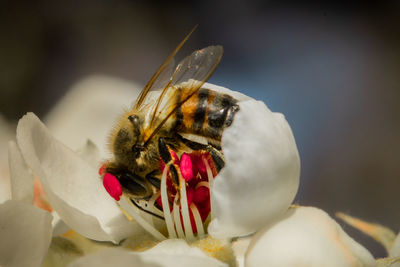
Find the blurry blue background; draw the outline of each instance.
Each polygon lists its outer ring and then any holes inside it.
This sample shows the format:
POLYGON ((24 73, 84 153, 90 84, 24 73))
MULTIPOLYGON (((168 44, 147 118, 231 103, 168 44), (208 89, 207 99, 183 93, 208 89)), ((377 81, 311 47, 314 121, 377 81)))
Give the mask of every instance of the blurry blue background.
MULTIPOLYGON (((225 50, 224 58, 209 82, 236 90, 262 100, 273 110, 284 114, 292 127, 298 146, 302 163, 301 184, 296 200, 299 204, 317 206, 333 214, 339 210, 361 218, 387 225, 396 231, 400 230, 400 161, 400 102, 400 5, 398 1, 355 2, 351 1, 227 1, 161 1, 157 2, 110 0, 56 1, 41 0, 37 1, 3 1, 0 12, 0 112, 11 122, 16 122, 26 111, 33 111, 43 117, 75 82, 89 74, 100 73, 119 77, 145 84, 159 65, 196 23, 200 25, 180 54, 181 58, 196 49, 215 44, 222 44, 225 50)), ((384 250, 374 242, 348 226, 343 227, 376 256, 384 256, 384 250)))

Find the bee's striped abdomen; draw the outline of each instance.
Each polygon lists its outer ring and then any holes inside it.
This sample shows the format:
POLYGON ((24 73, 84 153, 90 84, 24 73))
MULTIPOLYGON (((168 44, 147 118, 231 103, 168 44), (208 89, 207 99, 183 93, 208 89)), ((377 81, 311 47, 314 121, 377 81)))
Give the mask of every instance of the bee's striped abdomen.
MULTIPOLYGON (((226 94, 219 93, 208 89, 200 89, 197 93, 188 99, 176 112, 176 131, 181 132, 196 134, 215 139, 220 140, 224 128, 230 126, 233 120, 235 113, 239 110, 239 106, 237 104, 237 100, 226 94)), ((179 101, 186 97, 185 90, 184 88, 180 90, 177 96, 179 101)))
POLYGON ((195 111, 193 119, 193 124, 192 122, 191 128, 195 133, 199 133, 202 129, 205 122, 207 110, 209 102, 210 92, 209 90, 200 89, 197 95, 197 102, 195 111))

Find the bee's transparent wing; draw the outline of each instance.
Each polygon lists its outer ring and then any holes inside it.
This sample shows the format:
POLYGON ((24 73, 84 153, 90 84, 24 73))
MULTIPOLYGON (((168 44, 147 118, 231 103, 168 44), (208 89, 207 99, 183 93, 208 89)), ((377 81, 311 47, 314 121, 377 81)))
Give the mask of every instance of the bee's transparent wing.
POLYGON ((175 62, 174 57, 183 45, 189 38, 190 36, 197 27, 196 25, 190 32, 167 58, 159 68, 154 74, 149 81, 142 90, 134 106, 134 110, 139 110, 144 102, 149 92, 153 90, 163 89, 167 87, 170 82, 171 77, 174 70, 175 62))
POLYGON ((194 52, 189 56, 182 60, 178 65, 172 77, 172 85, 178 85, 187 82, 186 89, 190 89, 194 93, 206 82, 215 70, 219 63, 221 59, 223 52, 222 46, 210 46, 194 52))
POLYGON ((221 59, 223 52, 222 46, 210 46, 194 52, 179 63, 166 86, 162 92, 153 111, 152 118, 149 125, 149 129, 145 129, 145 132, 150 133, 145 141, 148 142, 174 112, 194 94, 198 91, 201 87, 209 78, 215 70, 221 59), (185 94, 187 97, 178 101, 177 102, 176 93, 178 87, 185 87, 185 94), (164 99, 164 95, 168 95, 168 97, 164 99), (157 116, 157 125, 155 119, 157 116))

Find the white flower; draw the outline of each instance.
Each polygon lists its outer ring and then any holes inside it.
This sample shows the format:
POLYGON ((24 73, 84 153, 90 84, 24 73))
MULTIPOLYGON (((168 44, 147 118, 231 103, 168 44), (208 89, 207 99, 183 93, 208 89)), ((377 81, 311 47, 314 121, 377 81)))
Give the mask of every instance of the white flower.
POLYGON ((185 266, 198 267, 206 266, 215 267, 228 267, 228 265, 208 256, 199 249, 188 246, 184 240, 170 239, 160 243, 154 247, 142 253, 134 252, 130 252, 126 250, 118 249, 112 249, 104 250, 96 254, 86 256, 67 266, 70 267, 84 267, 88 266, 105 267, 111 266, 120 267, 126 267, 128 262, 130 266, 134 266, 153 267, 157 266, 170 267, 187 267, 185 266))
POLYGON ((10 124, 5 120, 0 113, 0 148, 2 148, 0 151, 0 203, 10 199, 11 198, 10 183, 8 166, 7 159, 7 149, 5 149, 9 140, 13 139, 15 134, 10 124))
MULTIPOLYGON (((233 245, 238 262, 247 249, 247 242, 252 242, 245 259, 249 266, 263 266, 263 262, 294 259, 286 256, 285 249, 306 247, 318 254, 343 257, 333 244, 330 228, 337 231, 344 245, 352 257, 371 263, 368 252, 352 240, 330 219, 325 218, 321 211, 310 214, 302 208, 286 213, 297 192, 300 168, 299 156, 292 132, 283 115, 271 112, 264 104, 239 93, 207 83, 202 87, 229 94, 239 100, 240 111, 236 114, 232 125, 224 131, 222 143, 226 164, 214 181, 209 165, 207 171, 209 181, 211 205, 211 221, 207 231, 212 237, 226 240, 215 240, 199 231, 197 236, 193 233, 189 216, 189 208, 185 197, 181 198, 183 225, 178 223, 180 214, 164 212, 164 220, 159 220, 139 210, 123 197, 118 203, 130 216, 131 221, 122 213, 116 202, 105 190, 98 172, 101 162, 108 157, 104 145, 107 134, 121 110, 121 101, 127 106, 139 92, 133 85, 113 79, 94 77, 79 84, 54 110, 47 118, 51 131, 33 114, 29 113, 20 120, 17 130, 17 144, 10 142, 9 147, 9 161, 12 179, 12 194, 14 199, 19 201, 17 205, 28 205, 32 203, 32 176, 39 178, 50 204, 53 209, 53 226, 43 219, 33 223, 28 217, 24 222, 55 236, 64 232, 70 228, 89 239, 113 242, 120 245, 118 249, 108 249, 82 257, 69 265, 70 267, 89 266, 126 266, 127 262, 141 266, 226 266, 234 261, 231 246, 231 238, 243 236, 258 232, 254 238, 240 239, 233 245), (295 229, 306 229, 314 217, 320 218, 320 230, 308 234, 295 229), (294 235, 303 237, 286 246, 292 230, 294 235), (175 236, 187 238, 188 243, 182 240, 167 239, 175 236), (265 253, 266 246, 272 252, 265 253), (143 234, 143 227, 149 232, 143 234), (158 242, 158 246, 148 249, 158 242), (73 150, 62 143, 66 142, 73 150), (60 141, 53 137, 52 131, 60 141)), ((37 263, 29 266, 39 266, 49 245, 49 238, 46 234, 34 240, 40 245, 35 252, 37 263)), ((196 221, 196 229, 203 228, 203 222, 190 206, 196 221)), ((9 251, 4 249, 6 241, 0 239, 0 256, 9 251)), ((19 236, 17 232, 22 224, 16 223, 10 235, 19 236)), ((186 187, 182 186, 182 196, 186 195, 186 187)), ((39 210, 44 217, 50 214, 39 210)), ((4 218, 0 205, 0 218, 4 218)), ((21 252, 16 248, 16 255, 21 252)), ((294 257, 300 259, 299 253, 294 257)))
POLYGON ((392 257, 400 257, 400 233, 399 233, 396 238, 392 247, 391 248, 389 252, 389 256, 392 257))
POLYGON ((45 191, 50 204, 68 226, 87 237, 93 239, 103 241, 110 241, 118 242, 131 233, 134 228, 134 224, 130 223, 123 215, 116 204, 110 200, 108 195, 104 190, 98 176, 97 169, 54 138, 36 116, 31 113, 22 118, 19 123, 17 129, 17 139, 18 145, 27 163, 40 180, 45 191))
MULTIPOLYGON (((226 159, 226 166, 216 178, 211 192, 212 202, 212 220, 209 231, 214 237, 225 238, 251 234, 276 217, 282 215, 289 206, 297 191, 299 174, 299 157, 291 130, 281 114, 271 112, 263 103, 224 88, 206 84, 205 88, 226 92, 240 100, 240 110, 237 114, 231 127, 227 129, 222 141, 226 159)), ((117 242, 131 234, 136 225, 127 221, 115 203, 103 188, 97 172, 97 168, 55 139, 37 117, 32 114, 28 114, 20 120, 17 130, 17 143, 27 163, 40 180, 51 205, 68 226, 85 236, 97 240, 109 240, 117 242)), ((76 117, 77 125, 71 124, 70 129, 61 127, 65 131, 86 133, 82 128, 85 124, 76 117)), ((68 123, 59 116, 58 121, 68 123)), ((95 109, 90 116, 97 115, 95 109)), ((141 218, 135 217, 135 220, 140 222, 141 218)), ((108 84, 103 78, 100 82, 108 84)), ((63 112, 58 109, 58 113, 65 114, 63 112)), ((79 106, 74 109, 82 110, 79 106)), ((146 224, 145 220, 141 225, 146 224)))
POLYGON ((52 229, 51 224, 52 216, 47 212, 31 205, 19 201, 9 200, 0 205, 0 266, 9 267, 36 267, 40 266, 46 253, 50 243, 52 234, 52 229))
POLYGON ((266 227, 254 236, 249 246, 246 257, 245 262, 246 267, 259 266, 328 266, 339 266, 343 267, 350 266, 376 266, 373 256, 363 247, 347 235, 338 224, 323 211, 319 209, 310 207, 297 207, 289 210, 283 219, 272 225, 266 227))
MULTIPOLYGON (((282 113, 272 113, 263 102, 241 97, 239 96, 240 111, 236 114, 233 124, 225 130, 222 140, 222 145, 226 161, 226 164, 217 177, 212 190, 212 213, 214 217, 209 227, 209 232, 213 237, 222 238, 247 235, 253 233, 283 214, 288 208, 296 194, 299 182, 300 164, 298 152, 292 132, 282 113)), ((210 89, 219 90, 220 87, 208 85, 210 89)))
POLYGON ((10 179, 11 183, 11 195, 13 200, 17 200, 28 204, 32 204, 34 196, 33 195, 34 191, 33 176, 25 162, 20 152, 18 147, 14 141, 10 141, 8 145, 8 150, 9 166, 10 176, 14 179, 10 179))
POLYGON ((389 265, 392 267, 400 267, 400 232, 396 237, 392 246, 389 251, 389 257, 393 259, 393 264, 389 265))

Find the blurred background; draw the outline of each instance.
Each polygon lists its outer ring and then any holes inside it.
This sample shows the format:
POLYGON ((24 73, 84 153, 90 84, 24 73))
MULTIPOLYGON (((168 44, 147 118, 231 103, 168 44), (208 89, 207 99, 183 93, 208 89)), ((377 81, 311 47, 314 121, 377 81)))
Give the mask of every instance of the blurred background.
MULTIPOLYGON (((32 111, 42 118, 78 80, 92 74, 103 74, 118 77, 144 85, 161 63, 195 24, 200 25, 178 57, 182 58, 193 50, 214 44, 222 44, 225 50, 223 60, 209 81, 263 100, 273 111, 284 113, 292 128, 298 145, 302 163, 301 184, 296 200, 299 204, 316 206, 329 212, 332 216, 338 211, 385 225, 396 231, 400 231, 400 119, 400 1, 357 2, 349 1, 209 1, 160 1, 153 3, 147 1, 101 0, 61 1, 40 0, 36 1, 2 1, 0 12, 0 114, 13 126, 26 111, 32 111)), ((344 224, 345 230, 378 257, 385 256, 384 250, 371 239, 344 224)))

